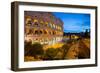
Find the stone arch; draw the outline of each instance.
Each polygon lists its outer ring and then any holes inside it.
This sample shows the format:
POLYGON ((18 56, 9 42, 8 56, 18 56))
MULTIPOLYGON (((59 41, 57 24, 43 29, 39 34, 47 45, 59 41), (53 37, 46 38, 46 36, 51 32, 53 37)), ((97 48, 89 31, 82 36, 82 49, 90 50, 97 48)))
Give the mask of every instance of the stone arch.
POLYGON ((34 25, 37 26, 39 25, 38 22, 34 22, 34 25))
POLYGON ((25 33, 28 34, 29 32, 29 28, 26 27, 25 29, 25 33))
POLYGON ((41 33, 39 34, 43 34, 43 30, 38 31, 41 33))
POLYGON ((32 25, 32 20, 29 16, 28 18, 27 16, 25 24, 28 25, 32 25))
POLYGON ((57 32, 53 31, 53 35, 57 34, 55 33, 57 32))
POLYGON ((33 30, 31 28, 29 31, 29 34, 32 34, 33 32, 33 30))
POLYGON ((52 35, 52 31, 49 31, 49 34, 52 35))
POLYGON ((47 34, 47 32, 48 31, 44 30, 44 34, 47 34))
POLYGON ((38 30, 36 30, 35 29, 34 34, 39 34, 38 30))

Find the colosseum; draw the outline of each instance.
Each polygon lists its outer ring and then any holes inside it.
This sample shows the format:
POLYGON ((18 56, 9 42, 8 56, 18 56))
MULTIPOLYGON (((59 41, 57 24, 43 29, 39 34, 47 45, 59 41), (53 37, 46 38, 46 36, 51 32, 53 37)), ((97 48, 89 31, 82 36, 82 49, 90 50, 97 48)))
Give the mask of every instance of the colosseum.
POLYGON ((33 43, 38 42, 42 44, 52 44, 62 41, 63 37, 63 22, 52 13, 50 12, 38 12, 34 11, 36 12, 30 11, 25 11, 24 14, 25 18, 24 16, 25 23, 24 21, 25 27, 24 26, 25 30, 25 34, 24 35, 25 41, 31 41, 33 43))

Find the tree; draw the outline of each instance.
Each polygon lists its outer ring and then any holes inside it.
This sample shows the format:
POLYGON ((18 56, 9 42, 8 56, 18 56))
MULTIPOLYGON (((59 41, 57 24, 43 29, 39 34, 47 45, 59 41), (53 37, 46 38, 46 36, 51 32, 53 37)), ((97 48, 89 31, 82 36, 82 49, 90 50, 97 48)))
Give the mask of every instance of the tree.
POLYGON ((84 34, 86 38, 90 36, 89 35, 88 29, 86 29, 84 34))
POLYGON ((55 58, 57 54, 59 51, 58 49, 52 48, 48 48, 45 52, 44 56, 44 60, 52 60, 57 59, 55 58))
POLYGON ((65 57, 70 47, 70 45, 68 44, 64 44, 62 47, 62 52, 63 54, 62 59, 65 59, 65 57))
POLYGON ((29 51, 29 56, 34 56, 36 59, 39 55, 41 58, 44 53, 43 47, 40 43, 36 43, 34 44, 33 44, 31 49, 29 51))
POLYGON ((32 47, 32 42, 30 40, 29 42, 25 41, 24 44, 25 44, 24 47, 24 55, 27 56, 29 52, 32 47))

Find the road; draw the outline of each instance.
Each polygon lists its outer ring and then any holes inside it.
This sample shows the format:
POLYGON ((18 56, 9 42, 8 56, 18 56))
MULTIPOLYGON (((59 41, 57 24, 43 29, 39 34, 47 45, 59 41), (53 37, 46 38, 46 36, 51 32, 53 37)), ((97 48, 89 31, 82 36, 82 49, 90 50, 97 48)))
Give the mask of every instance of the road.
POLYGON ((66 57, 68 59, 80 59, 89 58, 90 56, 90 52, 89 43, 87 42, 82 39, 83 40, 80 40, 73 44, 68 51, 66 57), (86 42, 88 45, 87 47, 86 42))

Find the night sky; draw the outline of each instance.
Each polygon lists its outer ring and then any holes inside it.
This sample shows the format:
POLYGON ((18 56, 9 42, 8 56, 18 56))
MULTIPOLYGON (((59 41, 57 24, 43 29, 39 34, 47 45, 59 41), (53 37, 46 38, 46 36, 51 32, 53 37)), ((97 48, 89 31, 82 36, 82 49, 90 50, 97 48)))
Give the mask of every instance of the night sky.
POLYGON ((65 13, 57 12, 53 12, 54 15, 62 20, 64 24, 63 29, 64 27, 64 32, 72 32, 76 33, 80 32, 84 32, 85 29, 90 29, 90 14, 86 14, 72 13, 65 13))

